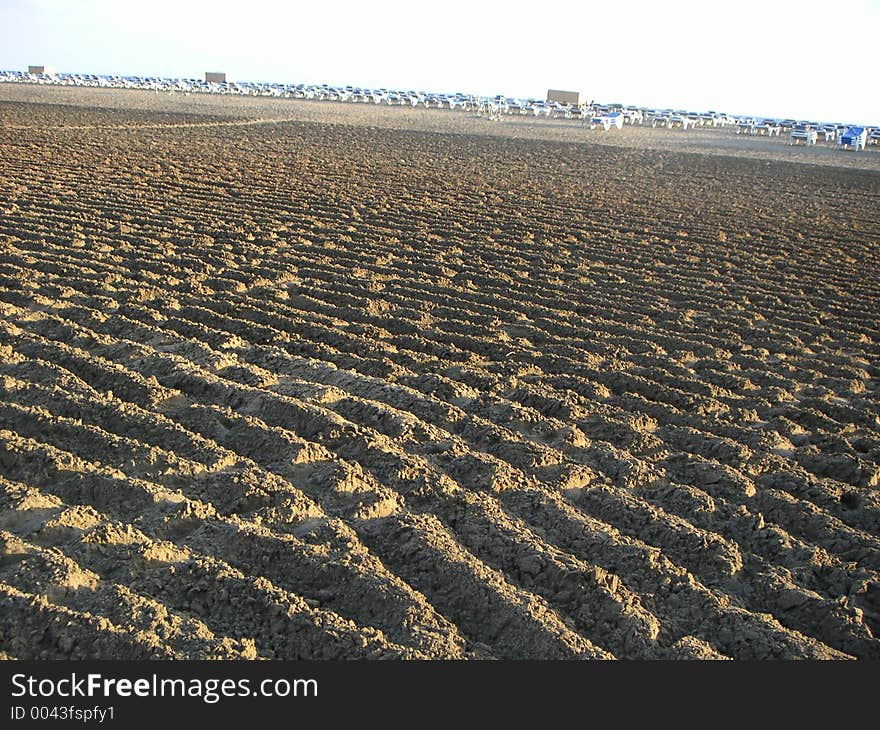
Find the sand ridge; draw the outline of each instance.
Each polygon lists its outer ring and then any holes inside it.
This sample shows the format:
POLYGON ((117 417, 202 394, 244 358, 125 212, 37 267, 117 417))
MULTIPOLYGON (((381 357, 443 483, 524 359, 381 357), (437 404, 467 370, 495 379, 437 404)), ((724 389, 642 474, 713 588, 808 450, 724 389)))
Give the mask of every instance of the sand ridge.
MULTIPOLYGON (((10 657, 221 658, 877 658, 880 654, 880 450, 877 172, 826 165, 511 136, 413 128, 387 109, 381 118, 240 122, 190 110, 191 98, 154 96, 155 111, 131 109, 131 93, 101 94, 105 109, 59 103, 53 89, 42 100, 0 102, 0 604, 0 650, 10 657)), ((281 119, 269 101, 253 110, 257 119, 281 119)))

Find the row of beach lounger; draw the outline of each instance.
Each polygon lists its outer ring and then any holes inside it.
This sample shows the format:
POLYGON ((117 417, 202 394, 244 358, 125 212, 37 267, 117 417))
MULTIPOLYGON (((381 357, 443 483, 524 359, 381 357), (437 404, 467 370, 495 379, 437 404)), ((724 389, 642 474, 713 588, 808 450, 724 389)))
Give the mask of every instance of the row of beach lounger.
POLYGON ((736 133, 774 137, 788 132, 790 144, 814 145, 819 141, 836 144, 840 147, 861 150, 870 145, 880 145, 880 126, 868 127, 845 124, 823 124, 793 120, 761 119, 730 115, 712 111, 698 112, 597 103, 567 104, 536 99, 523 99, 499 95, 488 97, 462 93, 437 93, 315 84, 294 84, 239 82, 211 82, 194 79, 175 79, 151 77, 58 73, 34 74, 16 71, 0 71, 0 82, 10 82, 155 90, 156 92, 229 94, 348 102, 472 111, 492 119, 510 115, 523 115, 559 119, 579 120, 591 129, 621 129, 625 125, 648 125, 652 127, 685 130, 696 127, 735 126, 736 133))
POLYGON ((742 119, 737 122, 737 134, 777 136, 784 130, 789 134, 789 144, 812 146, 820 141, 855 150, 864 150, 868 144, 880 144, 880 129, 846 124, 824 124, 805 122, 797 122, 793 120, 764 120, 742 119))

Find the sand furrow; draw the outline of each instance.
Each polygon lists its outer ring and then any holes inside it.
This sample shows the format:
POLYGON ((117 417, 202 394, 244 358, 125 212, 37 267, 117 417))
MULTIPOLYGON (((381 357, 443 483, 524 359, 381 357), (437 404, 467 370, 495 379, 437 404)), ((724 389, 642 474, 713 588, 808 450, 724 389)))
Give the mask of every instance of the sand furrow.
POLYGON ((121 97, 108 90, 2 88, 0 98, 0 535, 1 654, 10 657, 513 658, 877 658, 880 627, 880 329, 876 203, 880 190, 873 153, 835 157, 826 149, 773 152, 769 140, 729 140, 722 129, 661 136, 629 127, 614 145, 573 125, 522 120, 487 127, 475 116, 283 100, 121 97))

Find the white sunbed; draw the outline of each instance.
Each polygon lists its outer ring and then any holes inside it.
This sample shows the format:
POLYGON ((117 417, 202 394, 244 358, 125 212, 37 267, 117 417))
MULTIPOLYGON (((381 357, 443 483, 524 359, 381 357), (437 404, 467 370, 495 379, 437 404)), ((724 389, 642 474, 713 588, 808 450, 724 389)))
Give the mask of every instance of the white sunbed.
POLYGON ((623 125, 623 114, 607 114, 594 117, 590 120, 590 129, 600 126, 606 131, 613 127, 620 129, 623 125))
POLYGON ((775 136, 779 136, 781 131, 781 126, 769 123, 763 123, 761 124, 755 125, 755 133, 770 137, 775 136))
POLYGON ((793 145, 800 143, 810 146, 815 145, 818 137, 817 131, 814 129, 794 128, 790 134, 790 144, 793 145))

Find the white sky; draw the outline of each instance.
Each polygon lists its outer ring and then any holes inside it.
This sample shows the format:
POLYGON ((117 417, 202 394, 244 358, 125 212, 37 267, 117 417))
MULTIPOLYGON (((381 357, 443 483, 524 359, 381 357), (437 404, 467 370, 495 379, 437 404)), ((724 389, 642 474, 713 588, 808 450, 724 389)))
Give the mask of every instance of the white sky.
POLYGON ((207 70, 225 70, 232 80, 323 83, 543 97, 548 88, 575 89, 598 101, 752 114, 880 124, 879 58, 880 0, 797 0, 606 0, 600 3, 572 0, 511 1, 440 0, 436 2, 387 0, 282 2, 211 0, 0 0, 0 69, 25 71, 27 64, 44 64, 67 72, 199 77, 207 70))

